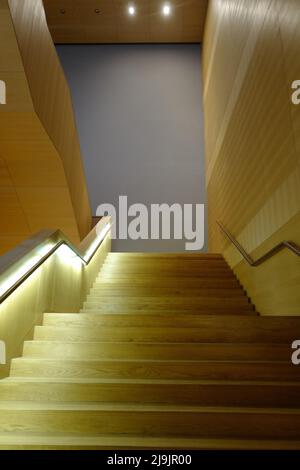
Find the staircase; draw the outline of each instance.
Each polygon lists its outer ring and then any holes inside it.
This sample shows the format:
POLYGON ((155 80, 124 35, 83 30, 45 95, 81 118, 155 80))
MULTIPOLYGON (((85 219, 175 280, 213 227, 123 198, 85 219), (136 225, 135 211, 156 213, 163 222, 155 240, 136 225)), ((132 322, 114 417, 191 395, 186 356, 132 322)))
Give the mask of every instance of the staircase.
POLYGON ((23 356, 12 361, 10 377, 0 382, 0 449, 122 449, 126 448, 175 449, 300 449, 300 368, 291 364, 291 344, 300 334, 300 317, 260 317, 221 255, 110 254, 107 258, 80 313, 45 313, 43 325, 35 327, 34 340, 25 342, 23 356))

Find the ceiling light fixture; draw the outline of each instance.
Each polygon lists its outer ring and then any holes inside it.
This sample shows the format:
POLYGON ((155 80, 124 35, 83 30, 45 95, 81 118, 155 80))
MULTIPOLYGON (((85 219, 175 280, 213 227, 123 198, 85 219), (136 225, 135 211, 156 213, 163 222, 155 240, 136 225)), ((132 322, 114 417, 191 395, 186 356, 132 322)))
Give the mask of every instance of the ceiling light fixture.
POLYGON ((134 16, 136 13, 136 9, 134 5, 132 4, 131 3, 128 7, 128 13, 130 16, 134 16))
POLYGON ((171 12, 171 5, 169 3, 165 3, 162 8, 162 12, 164 16, 170 16, 171 12))

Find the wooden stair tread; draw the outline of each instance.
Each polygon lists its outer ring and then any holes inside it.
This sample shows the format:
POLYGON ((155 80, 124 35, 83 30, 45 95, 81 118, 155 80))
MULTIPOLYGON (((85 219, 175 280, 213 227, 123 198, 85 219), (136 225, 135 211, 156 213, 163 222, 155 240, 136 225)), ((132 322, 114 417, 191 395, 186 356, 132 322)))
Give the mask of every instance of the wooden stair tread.
POLYGON ((0 399, 4 401, 17 401, 70 402, 110 402, 135 403, 139 402, 161 404, 165 403, 182 404, 225 407, 231 406, 262 408, 300 408, 300 382, 254 381, 224 380, 146 379, 100 378, 52 377, 32 377, 14 377, 4 380, 0 383, 0 399))
POLYGON ((115 312, 111 314, 107 312, 103 314, 86 311, 87 312, 76 314, 44 314, 43 326, 66 326, 105 326, 110 327, 135 326, 139 325, 143 327, 150 326, 168 326, 172 321, 176 323, 177 327, 187 328, 192 326, 196 328, 199 323, 201 326, 201 317, 195 313, 190 314, 186 313, 173 314, 170 312, 161 312, 158 314, 154 315, 150 313, 146 314, 142 314, 144 318, 141 318, 141 315, 127 313, 120 314, 115 312))
POLYGON ((26 377, 10 376, 1 380, 0 385, 0 390, 2 385, 18 383, 30 383, 63 384, 143 384, 148 385, 152 384, 175 385, 183 385, 187 384, 192 385, 214 385, 219 387, 236 385, 237 386, 248 386, 252 387, 257 386, 265 386, 270 388, 274 386, 284 387, 289 386, 297 389, 300 388, 300 383, 293 381, 275 381, 255 380, 251 381, 247 380, 203 380, 195 379, 191 380, 181 379, 149 379, 145 378, 141 379, 135 378, 117 378, 88 378, 70 377, 72 378, 64 377, 26 377))
MULTIPOLYGON (((245 317, 242 315, 238 318, 233 315, 227 314, 222 316, 216 315, 203 315, 199 316, 199 320, 203 326, 211 326, 215 325, 221 329, 222 328, 230 323, 232 327, 240 328, 241 327, 247 327, 254 326, 263 329, 268 328, 272 333, 274 328, 281 328, 292 329, 300 327, 300 317, 273 317, 269 316, 261 317, 256 315, 252 317, 245 317)), ((153 315, 159 317, 164 315, 160 312, 159 314, 155 314, 153 315)), ((176 328, 176 326, 170 325, 169 328, 176 328)), ((75 313, 76 316, 80 314, 75 313)))
POLYGON ((219 253, 189 253, 185 252, 181 253, 170 253, 156 252, 158 253, 153 252, 149 253, 139 252, 130 252, 126 253, 126 252, 122 253, 118 252, 110 252, 107 256, 108 259, 114 259, 112 258, 120 259, 143 258, 149 258, 153 259, 162 258, 172 259, 176 258, 181 259, 194 259, 192 258, 200 259, 224 259, 223 255, 219 253))
POLYGON ((229 315, 242 316, 256 316, 257 314, 250 305, 236 307, 230 306, 221 307, 211 306, 196 306, 185 309, 184 307, 177 308, 153 306, 129 306, 111 305, 101 306, 92 304, 80 309, 80 313, 94 313, 106 315, 113 314, 121 315, 125 316, 129 314, 132 315, 140 315, 144 317, 148 315, 152 315, 164 313, 169 315, 186 314, 191 314, 197 316, 208 315, 212 316, 216 315, 224 317, 229 315))
POLYGON ((290 362, 234 361, 205 361, 153 360, 113 359, 95 360, 32 358, 19 358, 12 360, 10 376, 40 376, 51 377, 55 376, 84 377, 147 378, 180 379, 195 379, 252 380, 291 380, 300 381, 300 370, 296 370, 290 362))
MULTIPOLYGON (((146 296, 141 297, 129 296, 124 297, 114 296, 103 296, 90 294, 84 304, 111 304, 133 305, 148 304, 155 305, 155 306, 167 304, 173 307, 179 307, 184 308, 187 302, 186 297, 174 296, 158 296, 160 297, 146 296)), ((242 296, 230 297, 223 297, 219 298, 200 296, 195 296, 189 297, 188 302, 191 307, 196 309, 198 305, 210 305, 214 306, 220 304, 224 307, 227 306, 240 307, 246 305, 252 309, 252 306, 249 305, 248 297, 240 295, 242 296)))
POLYGON ((79 402, 51 402, 7 401, 0 401, 0 411, 11 410, 37 411, 41 410, 52 411, 92 411, 115 412, 113 411, 125 412, 130 411, 147 413, 156 412, 166 414, 175 412, 180 413, 221 414, 243 414, 247 415, 252 414, 271 414, 300 416, 300 408, 273 408, 243 407, 205 406, 181 404, 177 405, 171 404, 128 403, 119 403, 79 402))
POLYGON ((142 297, 146 295, 157 298, 156 297, 164 296, 180 298, 184 297, 185 298, 189 296, 196 297, 208 297, 215 296, 229 298, 242 297, 246 294, 237 287, 232 289, 212 288, 187 287, 173 287, 152 287, 149 290, 149 287, 133 286, 128 286, 123 287, 109 286, 110 287, 102 286, 92 288, 88 297, 99 297, 99 298, 115 296, 122 297, 142 297))
POLYGON ((118 435, 114 434, 108 435, 104 435, 78 436, 73 434, 27 433, 0 433, 0 448, 10 449, 8 447, 23 449, 92 449, 107 449, 111 450, 116 449, 159 449, 163 450, 172 449, 235 450, 259 450, 263 449, 270 450, 300 450, 300 441, 276 440, 237 439, 215 438, 208 439, 187 437, 183 436, 144 436, 138 435, 134 436, 118 435))
POLYGON ((236 343, 186 343, 136 342, 123 342, 115 341, 114 343, 103 341, 90 342, 46 341, 36 341, 26 341, 24 344, 23 357, 45 357, 50 356, 54 358, 63 356, 65 357, 94 358, 113 357, 118 358, 122 357, 145 358, 152 359, 156 358, 169 359, 183 358, 188 359, 237 359, 250 360, 254 359, 275 360, 290 360, 290 344, 236 343))
POLYGON ((217 290, 220 289, 242 289, 236 278, 215 279, 211 278, 204 278, 199 282, 198 278, 179 279, 178 277, 158 277, 150 277, 144 278, 140 277, 132 279, 125 277, 119 277, 116 275, 109 278, 103 277, 93 283, 92 289, 99 289, 113 286, 130 287, 134 286, 138 287, 141 286, 145 288, 159 287, 177 287, 181 288, 186 287, 196 289, 212 288, 217 290))
POLYGON ((36 326, 33 339, 79 341, 118 341, 159 342, 191 342, 215 342, 270 343, 292 343, 295 338, 295 331, 299 331, 300 317, 288 317, 284 318, 274 317, 261 317, 254 315, 242 315, 238 316, 230 315, 203 315, 199 316, 197 327, 177 327, 175 322, 168 326, 123 326, 119 328, 104 326, 100 327, 76 326, 59 327, 55 326, 36 326))

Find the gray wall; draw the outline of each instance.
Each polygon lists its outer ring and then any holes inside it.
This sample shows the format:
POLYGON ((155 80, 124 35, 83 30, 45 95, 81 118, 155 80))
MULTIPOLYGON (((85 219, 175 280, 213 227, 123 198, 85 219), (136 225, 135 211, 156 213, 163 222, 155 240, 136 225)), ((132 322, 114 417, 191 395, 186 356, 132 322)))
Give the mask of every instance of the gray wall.
MULTIPOLYGON (((203 116, 201 90, 200 45, 64 45, 57 48, 71 88, 77 121, 92 208, 95 215, 98 205, 105 202, 117 205, 119 195, 127 195, 129 204, 139 202, 148 205, 152 203, 205 203, 203 116)), ((119 241, 113 243, 114 251, 184 251, 184 241, 119 241)))

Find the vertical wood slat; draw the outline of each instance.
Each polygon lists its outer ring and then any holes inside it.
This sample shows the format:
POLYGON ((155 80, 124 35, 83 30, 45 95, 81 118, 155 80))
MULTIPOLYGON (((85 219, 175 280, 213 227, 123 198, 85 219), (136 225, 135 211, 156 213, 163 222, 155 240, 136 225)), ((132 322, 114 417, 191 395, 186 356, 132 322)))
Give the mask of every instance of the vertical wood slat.
POLYGON ((221 251, 236 272, 262 314, 300 314, 300 303, 297 291, 300 279, 299 260, 290 253, 282 253, 261 267, 251 268, 246 265, 220 233, 215 220, 221 221, 255 259, 283 239, 300 242, 299 224, 300 202, 300 108, 291 103, 291 83, 300 77, 299 34, 300 12, 296 1, 269 0, 264 2, 236 0, 232 2, 212 0, 209 9, 204 45, 204 86, 207 180, 209 223, 209 243, 211 251, 221 251))

